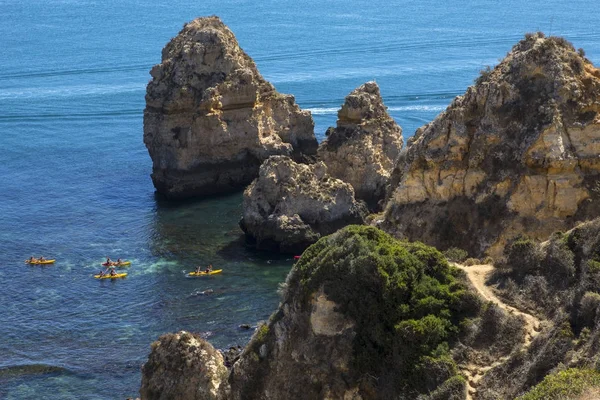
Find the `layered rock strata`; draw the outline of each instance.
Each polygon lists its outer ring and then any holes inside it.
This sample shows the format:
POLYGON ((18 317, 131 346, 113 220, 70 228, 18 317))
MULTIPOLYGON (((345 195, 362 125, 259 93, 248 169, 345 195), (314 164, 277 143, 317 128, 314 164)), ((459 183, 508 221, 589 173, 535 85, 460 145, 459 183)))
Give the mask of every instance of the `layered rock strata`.
POLYGON ((163 400, 170 399, 193 400, 221 400, 226 398, 228 391, 226 380, 229 373, 224 364, 223 356, 208 343, 195 334, 182 331, 175 334, 165 334, 152 344, 152 350, 148 360, 142 370, 142 384, 140 392, 142 400, 163 400))
POLYGON ((318 148, 318 158, 327 165, 329 174, 352 185, 355 191, 356 198, 366 201, 370 208, 375 209, 385 196, 386 187, 389 183, 390 176, 403 145, 402 130, 389 115, 381 97, 378 85, 374 82, 367 82, 350 93, 338 113, 337 126, 329 128, 326 134, 327 138, 318 148))
POLYGON ((172 198, 180 198, 225 192, 244 187, 257 176, 260 164, 272 154, 288 155, 299 159, 316 153, 317 143, 314 133, 314 125, 310 112, 300 110, 293 96, 281 94, 260 75, 253 60, 240 48, 234 35, 216 16, 197 19, 185 25, 181 32, 167 44, 162 53, 162 62, 151 69, 152 79, 147 87, 144 121, 144 140, 153 162, 152 180, 158 192, 172 198))
POLYGON ((257 248, 279 251, 286 253, 299 253, 322 236, 332 233, 346 225, 363 223, 366 212, 365 206, 355 200, 352 186, 330 176, 327 172, 327 167, 321 162, 310 165, 300 164, 285 156, 272 156, 260 167, 259 176, 244 192, 243 207, 243 215, 240 225, 248 238, 257 248))
POLYGON ((458 246, 478 255, 486 251, 498 256, 507 239, 521 233, 537 238, 544 238, 554 231, 568 229, 579 221, 599 215, 600 129, 600 71, 568 42, 561 38, 532 34, 517 44, 499 65, 481 75, 465 94, 454 99, 450 106, 432 122, 419 129, 409 143, 407 152, 400 157, 392 176, 392 188, 382 225, 388 231, 443 248, 458 246))

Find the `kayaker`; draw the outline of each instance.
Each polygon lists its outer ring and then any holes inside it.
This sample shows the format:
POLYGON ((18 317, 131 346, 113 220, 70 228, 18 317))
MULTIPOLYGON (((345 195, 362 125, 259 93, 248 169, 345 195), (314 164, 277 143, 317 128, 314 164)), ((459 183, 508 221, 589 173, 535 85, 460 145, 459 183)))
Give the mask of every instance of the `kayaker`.
POLYGON ((38 260, 40 262, 42 262, 46 260, 42 255, 38 260))
POLYGON ((101 277, 105 275, 105 271, 101 270, 98 275, 100 276, 98 277, 101 277))
POLYGON ((113 263, 112 262, 109 257, 107 257, 106 264, 108 266, 109 266, 113 263))
POLYGON ((30 263, 34 263, 38 260, 32 256, 28 259, 29 264, 30 263))
POLYGON ((210 265, 206 268, 205 273, 208 274, 212 271, 213 267, 212 264, 208 264, 210 265))
POLYGON ((202 267, 200 265, 198 266, 197 267, 195 271, 196 274, 198 274, 202 271, 202 267))
POLYGON ((118 258, 117 262, 116 260, 116 265, 121 265, 122 263, 122 262, 121 258, 118 258))
POLYGON ((112 266, 110 269, 110 276, 115 276, 116 274, 115 270, 112 266))

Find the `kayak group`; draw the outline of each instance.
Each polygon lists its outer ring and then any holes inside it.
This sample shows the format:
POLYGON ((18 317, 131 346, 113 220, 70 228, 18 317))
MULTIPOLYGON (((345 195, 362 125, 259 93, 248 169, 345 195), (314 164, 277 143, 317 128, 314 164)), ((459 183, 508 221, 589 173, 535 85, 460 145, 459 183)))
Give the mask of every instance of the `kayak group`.
MULTIPOLYGON (((100 271, 93 277, 99 279, 103 279, 122 278, 127 276, 127 273, 117 273, 114 268, 121 267, 130 266, 131 262, 118 258, 117 261, 112 261, 108 256, 106 261, 101 264, 105 269, 100 271)), ((218 274, 222 272, 222 269, 214 270, 212 264, 210 264, 206 267, 198 266, 194 271, 187 274, 190 276, 198 276, 218 274)), ((47 259, 42 256, 38 258, 32 256, 24 261, 28 264, 52 264, 56 261, 53 259, 47 259)))

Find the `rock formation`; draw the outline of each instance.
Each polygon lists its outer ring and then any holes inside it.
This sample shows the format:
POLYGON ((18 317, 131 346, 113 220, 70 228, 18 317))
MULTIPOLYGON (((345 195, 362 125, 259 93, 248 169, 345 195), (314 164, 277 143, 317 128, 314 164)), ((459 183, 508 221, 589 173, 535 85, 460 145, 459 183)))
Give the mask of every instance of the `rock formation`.
POLYGON ((366 201, 370 208, 376 208, 379 201, 385 197, 385 191, 388 184, 393 167, 403 145, 402 130, 389 115, 381 97, 378 85, 374 82, 367 82, 350 93, 338 113, 337 128, 328 128, 326 140, 318 147, 318 158, 327 165, 329 174, 352 185, 355 191, 356 198, 366 201))
POLYGON ((292 96, 278 93, 273 86, 260 75, 253 60, 240 48, 232 32, 216 16, 197 19, 185 25, 181 32, 163 49, 161 63, 151 68, 152 81, 147 85, 146 106, 144 113, 144 140, 153 161, 153 181, 157 191, 171 198, 179 198, 225 192, 244 187, 257 176, 260 164, 271 155, 280 154, 301 158, 305 155, 315 155, 317 147, 313 121, 309 112, 300 110, 292 96))
POLYGON ((488 253, 498 256, 507 239, 521 232, 536 238, 544 238, 554 231, 568 229, 578 221, 599 215, 600 129, 600 71, 563 39, 554 37, 546 38, 541 34, 530 34, 515 46, 503 61, 492 70, 482 72, 475 85, 468 88, 465 94, 456 98, 447 109, 432 122, 419 129, 409 143, 407 152, 400 157, 392 176, 392 190, 381 226, 397 235, 423 241, 442 249, 452 246, 462 247, 474 254, 488 253))
MULTIPOLYGON (((229 379, 232 400, 253 399, 416 399, 418 394, 438 392, 437 397, 418 397, 422 399, 458 399, 451 392, 464 396, 464 383, 447 355, 433 355, 433 351, 446 336, 443 326, 448 322, 428 314, 432 303, 428 293, 441 285, 454 304, 446 314, 472 315, 472 310, 463 309, 465 288, 450 276, 447 262, 436 250, 420 244, 400 243, 374 227, 349 226, 321 240, 305 251, 288 276, 281 305, 267 324, 260 327, 233 368, 229 379)), ((434 301, 436 310, 444 309, 449 298, 434 301)))
POLYGON ((218 400, 225 399, 227 394, 226 379, 229 373, 224 364, 223 356, 208 343, 198 336, 187 332, 182 331, 176 334, 165 334, 152 344, 152 351, 147 362, 142 368, 142 385, 140 390, 141 400, 165 400, 169 399, 186 400, 218 400))
POLYGON ((275 250, 288 253, 299 253, 322 236, 332 233, 345 225, 363 223, 366 209, 354 199, 354 191, 350 185, 328 175, 326 166, 321 162, 311 165, 299 164, 285 156, 272 156, 260 167, 259 176, 244 192, 243 215, 240 225, 249 239, 255 243, 257 248, 275 250))

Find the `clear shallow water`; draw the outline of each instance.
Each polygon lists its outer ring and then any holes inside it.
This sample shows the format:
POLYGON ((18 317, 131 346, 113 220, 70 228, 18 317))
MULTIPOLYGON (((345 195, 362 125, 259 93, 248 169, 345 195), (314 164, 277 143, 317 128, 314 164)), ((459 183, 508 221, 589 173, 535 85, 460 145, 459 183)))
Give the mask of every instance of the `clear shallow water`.
POLYGON ((380 84, 385 103, 407 137, 443 110, 455 95, 460 95, 486 65, 495 65, 526 32, 539 30, 565 37, 584 50, 593 62, 600 64, 600 34, 595 1, 579 1, 565 9, 564 2, 467 1, 451 6, 432 1, 413 2, 349 1, 310 2, 244 1, 170 2, 54 0, 0 0, 0 247, 0 303, 0 398, 113 399, 136 395, 140 380, 140 367, 149 353, 149 344, 163 333, 183 329, 202 333, 219 347, 245 343, 250 333, 238 330, 237 325, 266 319, 278 304, 277 288, 292 264, 289 258, 250 251, 241 246, 238 224, 241 194, 175 205, 155 200, 150 179, 151 162, 142 142, 142 113, 149 68, 160 61, 160 50, 185 22, 197 16, 217 14, 231 27, 243 48, 255 59, 262 74, 282 92, 294 94, 302 107, 312 110, 319 138, 335 122, 337 110, 350 90, 373 78, 380 84), (127 279, 111 282, 91 279, 105 255, 133 260, 127 279), (183 272, 210 262, 226 273, 205 279, 186 279, 183 272), (22 259, 39 254, 58 258, 56 265, 44 268, 24 266, 22 259), (210 297, 197 294, 209 288, 216 292, 210 297))

